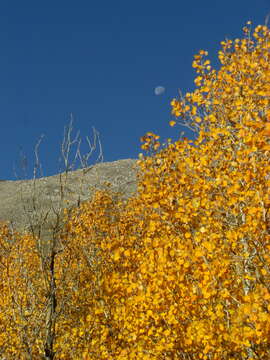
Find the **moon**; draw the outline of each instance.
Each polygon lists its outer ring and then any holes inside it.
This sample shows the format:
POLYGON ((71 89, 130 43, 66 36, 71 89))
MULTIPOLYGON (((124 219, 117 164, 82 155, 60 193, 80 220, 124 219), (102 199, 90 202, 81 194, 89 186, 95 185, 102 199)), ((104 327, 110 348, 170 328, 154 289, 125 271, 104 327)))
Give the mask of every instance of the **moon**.
POLYGON ((165 88, 162 86, 159 86, 155 87, 154 92, 156 96, 161 95, 165 92, 165 88))

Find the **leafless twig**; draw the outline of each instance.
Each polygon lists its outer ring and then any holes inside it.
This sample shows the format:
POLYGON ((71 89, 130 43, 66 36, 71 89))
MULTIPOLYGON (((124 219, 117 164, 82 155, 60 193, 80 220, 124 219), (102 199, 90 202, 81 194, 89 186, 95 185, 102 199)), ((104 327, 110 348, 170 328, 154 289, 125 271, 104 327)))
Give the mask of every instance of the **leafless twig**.
MULTIPOLYGON (((98 147, 99 153, 97 161, 103 161, 103 154, 99 134, 95 128, 93 128, 93 141, 92 143, 87 135, 86 139, 90 150, 87 154, 83 155, 80 150, 81 140, 79 131, 72 140, 73 120, 72 114, 68 125, 64 130, 64 137, 61 146, 61 154, 64 164, 64 174, 59 173, 59 189, 60 195, 59 206, 55 207, 51 199, 51 208, 43 213, 39 213, 38 204, 39 196, 37 183, 38 171, 43 178, 43 173, 41 163, 39 157, 39 148, 44 135, 41 136, 36 145, 34 150, 35 160, 33 174, 33 178, 28 184, 32 186, 31 199, 24 201, 24 196, 23 185, 21 189, 21 200, 24 212, 28 221, 29 229, 33 237, 37 239, 36 244, 36 249, 39 255, 41 273, 43 277, 44 289, 46 296, 46 304, 41 304, 39 298, 36 301, 42 309, 40 315, 40 324, 36 324, 35 328, 40 328, 42 323, 44 333, 43 346, 44 353, 43 358, 47 360, 54 360, 56 353, 54 347, 56 335, 56 321, 63 310, 66 303, 66 299, 57 299, 57 288, 55 262, 58 254, 65 249, 60 236, 61 230, 64 226, 63 222, 63 212, 66 206, 66 184, 70 170, 75 170, 76 161, 80 160, 80 166, 83 170, 83 175, 87 172, 88 162, 90 158, 98 147), (71 159, 73 147, 75 147, 75 157, 71 159), (43 236, 46 232, 49 227, 50 232, 43 236)), ((32 345, 32 341, 25 336, 22 331, 22 341, 31 359, 32 345)), ((21 164, 26 175, 27 160, 24 155, 21 164)), ((65 271, 63 271, 64 275, 62 280, 65 281, 65 271)), ((38 336, 35 332, 34 339, 38 336)), ((13 305, 18 307, 18 304, 14 303, 13 305)))

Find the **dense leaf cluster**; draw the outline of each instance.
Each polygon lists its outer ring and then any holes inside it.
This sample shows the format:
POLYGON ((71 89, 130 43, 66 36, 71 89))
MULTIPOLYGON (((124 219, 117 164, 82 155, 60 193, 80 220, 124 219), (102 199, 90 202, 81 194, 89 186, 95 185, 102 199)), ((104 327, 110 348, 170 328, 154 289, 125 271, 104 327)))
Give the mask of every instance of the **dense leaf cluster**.
MULTIPOLYGON (((123 202, 117 194, 98 191, 93 199, 74 209, 67 225, 59 238, 62 250, 57 253, 55 266, 57 307, 55 351, 55 359, 119 360, 123 359, 188 359, 192 360, 269 359, 270 355, 270 198, 269 194, 270 174, 269 154, 270 146, 270 30, 265 26, 257 26, 252 37, 249 22, 244 29, 245 38, 223 42, 219 57, 222 67, 217 71, 212 69, 209 60, 204 60, 205 51, 200 51, 192 64, 199 76, 195 79, 197 90, 171 102, 176 119, 170 125, 184 121, 200 133, 193 147, 187 139, 167 143, 166 148, 160 149, 159 137, 152 133, 145 134, 143 149, 153 151, 151 156, 143 156, 139 162, 141 169, 137 196, 123 202)), ((46 270, 39 259, 38 240, 25 235, 14 235, 3 225, 0 236, 1 242, 0 356, 9 359, 42 359, 44 329, 46 325, 46 270)))

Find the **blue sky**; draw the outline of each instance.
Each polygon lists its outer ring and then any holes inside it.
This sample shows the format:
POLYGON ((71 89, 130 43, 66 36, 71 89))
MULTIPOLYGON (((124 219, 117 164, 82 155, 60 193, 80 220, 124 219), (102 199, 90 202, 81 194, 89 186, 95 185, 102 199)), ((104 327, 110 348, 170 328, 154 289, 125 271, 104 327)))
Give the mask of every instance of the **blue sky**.
MULTIPOLYGON (((34 162, 34 147, 41 135, 44 134, 39 151, 44 176, 54 175, 62 168, 58 161, 64 128, 68 123, 72 112, 74 119, 74 134, 79 129, 83 138, 87 135, 91 138, 91 126, 95 127, 100 134, 105 162, 128 158, 137 158, 140 151, 140 138, 149 130, 159 134, 164 141, 169 137, 176 140, 183 129, 169 126, 169 121, 173 119, 169 102, 178 94, 178 87, 184 93, 194 89, 195 72, 192 67, 193 55, 201 49, 207 50, 214 67, 218 68, 217 54, 222 39, 242 37, 242 28, 249 19, 254 25, 263 24, 266 16, 270 11, 270 0, 182 1, 178 0, 162 1, 156 0, 116 1, 61 1, 8 0, 0 3, 0 67, 1 71, 0 98, 1 139, 0 144, 0 179, 32 178, 34 162), (158 97, 153 90, 158 86, 164 86, 165 92, 158 97), (22 163, 27 164, 26 175, 22 169, 22 163)), ((82 143, 82 153, 87 151, 87 143, 82 143)), ((193 139, 193 134, 186 130, 186 136, 193 139)))

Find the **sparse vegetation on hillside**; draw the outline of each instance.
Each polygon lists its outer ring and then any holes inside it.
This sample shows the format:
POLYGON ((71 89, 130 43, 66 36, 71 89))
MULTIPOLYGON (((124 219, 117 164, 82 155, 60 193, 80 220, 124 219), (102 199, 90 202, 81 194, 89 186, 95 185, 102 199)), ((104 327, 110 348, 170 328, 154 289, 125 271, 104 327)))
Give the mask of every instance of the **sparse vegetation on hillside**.
POLYGON ((223 41, 219 57, 222 67, 215 71, 204 57, 208 53, 202 50, 195 57, 193 65, 197 72, 195 91, 172 101, 172 111, 176 118, 171 125, 181 122, 200 133, 193 147, 187 138, 160 148, 159 136, 149 132, 143 139, 143 149, 150 152, 150 156, 142 156, 138 163, 140 167, 138 194, 123 202, 120 195, 108 191, 98 191, 92 200, 66 213, 65 226, 54 235, 50 255, 46 258, 40 256, 39 236, 14 234, 4 226, 1 233, 0 264, 2 273, 0 310, 0 357, 8 359, 75 359, 96 360, 145 359, 214 360, 270 359, 270 225, 269 218, 270 198, 269 194, 270 106, 270 30, 265 26, 257 26, 252 34, 251 25, 248 21, 243 39, 223 41))

